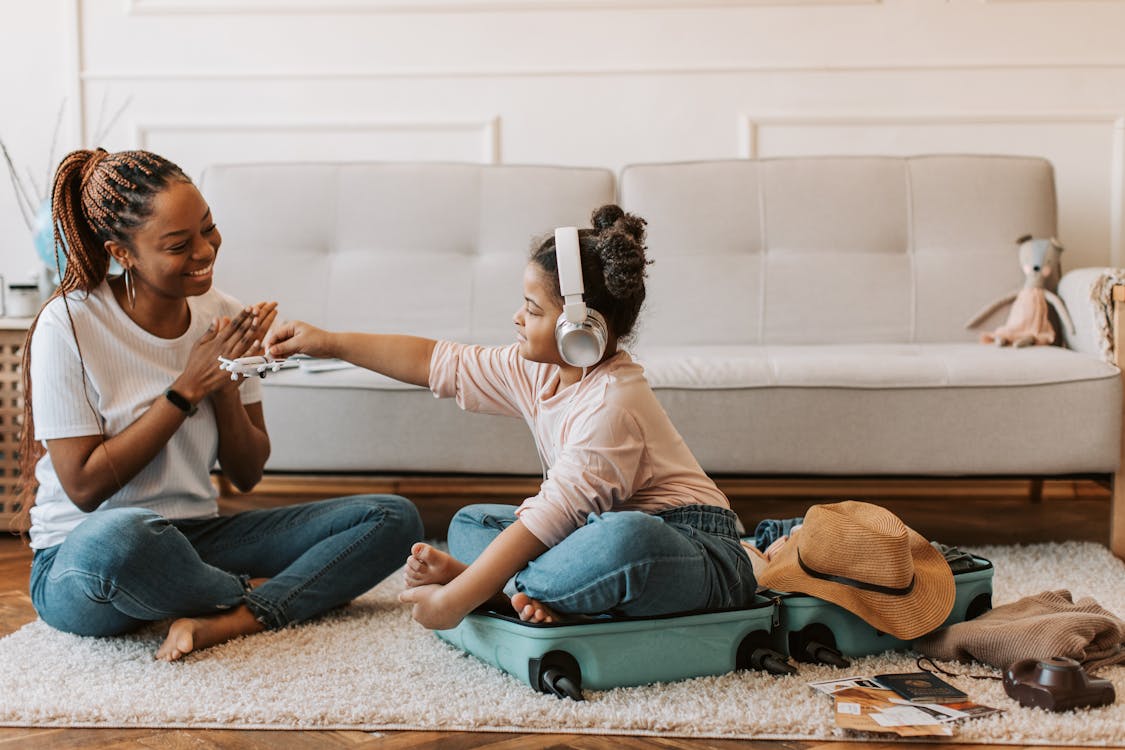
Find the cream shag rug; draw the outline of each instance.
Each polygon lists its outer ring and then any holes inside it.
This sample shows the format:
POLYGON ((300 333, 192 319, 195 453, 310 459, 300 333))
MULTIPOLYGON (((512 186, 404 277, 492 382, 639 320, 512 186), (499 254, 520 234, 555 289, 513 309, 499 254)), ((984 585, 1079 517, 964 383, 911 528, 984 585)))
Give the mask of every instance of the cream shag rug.
MULTIPOLYGON (((73 726, 313 729, 404 729, 589 733, 773 739, 864 739, 836 728, 831 700, 807 687, 806 681, 917 669, 911 655, 892 654, 855 660, 850 671, 803 664, 799 675, 782 678, 751 672, 586 694, 586 702, 565 701, 534 692, 523 683, 454 649, 412 622, 406 609, 395 602, 401 576, 395 575, 345 609, 308 624, 233 641, 172 664, 153 661, 152 654, 162 638, 158 627, 128 637, 97 639, 62 634, 37 620, 0 641, 0 724, 16 726, 73 726)), ((1102 547, 1088 542, 1010 547, 983 547, 972 550, 995 562, 994 599, 996 605, 1049 589, 1069 589, 1077 597, 1090 595, 1112 612, 1125 616, 1125 566, 1102 547)), ((1119 698, 1114 706, 1060 714, 1022 708, 1008 699, 998 681, 961 679, 955 681, 980 703, 1006 708, 1007 712, 958 724, 954 738, 958 742, 1069 745, 1125 745, 1125 665, 1101 672, 1113 681, 1119 698)))

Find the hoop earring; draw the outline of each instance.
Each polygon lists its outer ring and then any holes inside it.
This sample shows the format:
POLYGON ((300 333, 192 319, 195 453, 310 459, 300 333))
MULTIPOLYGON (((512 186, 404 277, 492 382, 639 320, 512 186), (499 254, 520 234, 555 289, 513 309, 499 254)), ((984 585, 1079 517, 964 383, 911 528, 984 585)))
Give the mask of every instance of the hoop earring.
POLYGON ((135 308, 135 300, 136 296, 135 289, 129 268, 125 268, 123 272, 124 282, 127 297, 131 308, 135 308))

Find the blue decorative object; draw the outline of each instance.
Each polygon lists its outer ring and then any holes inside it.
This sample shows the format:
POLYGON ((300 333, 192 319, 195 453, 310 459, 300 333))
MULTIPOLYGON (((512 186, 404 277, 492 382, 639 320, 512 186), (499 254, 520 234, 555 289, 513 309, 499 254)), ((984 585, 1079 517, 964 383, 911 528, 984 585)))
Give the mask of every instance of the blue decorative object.
MULTIPOLYGON (((56 253, 51 211, 51 201, 48 199, 41 202, 33 220, 32 233, 34 245, 38 256, 47 267, 52 276, 57 273, 60 268, 64 273, 66 265, 65 240, 56 265, 56 253)), ((54 283, 58 283, 59 279, 55 279, 54 283)))

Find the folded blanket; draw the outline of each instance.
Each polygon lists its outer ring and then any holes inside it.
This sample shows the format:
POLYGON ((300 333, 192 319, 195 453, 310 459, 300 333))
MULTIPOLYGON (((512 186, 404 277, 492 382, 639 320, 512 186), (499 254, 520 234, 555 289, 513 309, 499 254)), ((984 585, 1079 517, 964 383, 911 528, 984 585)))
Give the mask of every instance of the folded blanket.
POLYGON ((1125 284, 1125 269, 1109 269, 1100 275, 1091 285, 1090 296, 1094 309, 1094 321, 1095 333, 1100 353, 1104 361, 1114 364, 1113 318, 1114 304, 1112 297, 1113 286, 1125 284))
POLYGON ((1004 670, 1016 662, 1025 659, 1043 659, 1059 656, 1074 658, 1090 671, 1109 665, 1125 662, 1125 622, 1089 597, 1073 602, 1069 591, 1060 590, 1040 593, 993 609, 974 619, 942 628, 914 642, 914 648, 928 657, 963 661, 976 660, 1004 670))

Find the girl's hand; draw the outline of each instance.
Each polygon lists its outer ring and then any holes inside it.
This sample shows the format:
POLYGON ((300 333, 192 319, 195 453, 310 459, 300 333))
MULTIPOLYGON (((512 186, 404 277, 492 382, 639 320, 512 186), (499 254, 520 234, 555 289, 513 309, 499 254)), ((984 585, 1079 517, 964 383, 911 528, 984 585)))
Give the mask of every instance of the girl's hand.
POLYGON ((209 329, 193 346, 184 370, 171 387, 195 405, 222 387, 230 385, 237 387, 237 383, 230 380, 229 373, 219 369, 219 357, 231 359, 250 355, 253 350, 260 347, 260 342, 255 337, 257 329, 252 308, 245 308, 232 319, 224 316, 213 320, 209 329))
POLYGON ((304 354, 312 357, 323 358, 333 358, 331 342, 332 335, 328 332, 301 321, 283 321, 267 334, 267 354, 277 359, 281 359, 296 354, 304 354))

